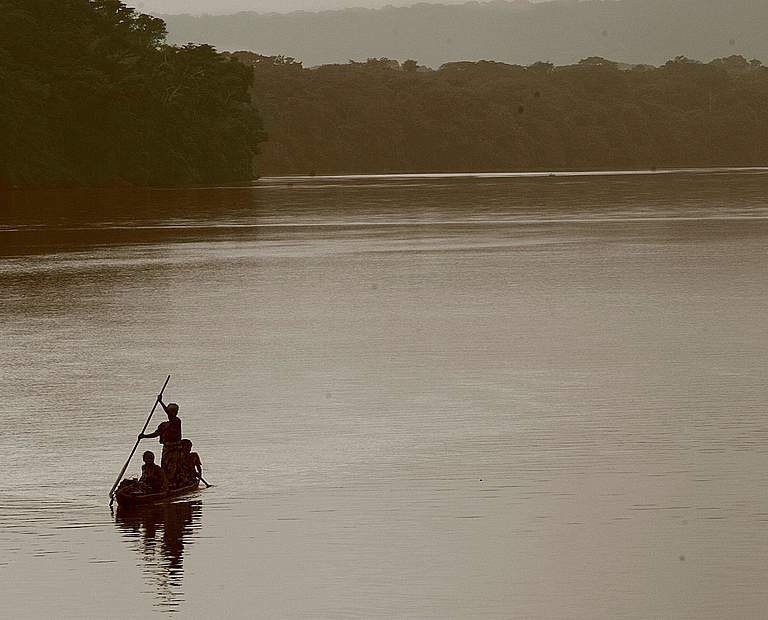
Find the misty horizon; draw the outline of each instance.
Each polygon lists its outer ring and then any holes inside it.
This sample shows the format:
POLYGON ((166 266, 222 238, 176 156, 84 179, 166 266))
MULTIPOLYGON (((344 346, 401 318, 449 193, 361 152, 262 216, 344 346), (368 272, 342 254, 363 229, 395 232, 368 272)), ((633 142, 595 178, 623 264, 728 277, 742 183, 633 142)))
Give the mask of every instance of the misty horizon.
MULTIPOLYGON (((181 14, 200 15, 223 15, 241 12, 269 13, 318 12, 358 8, 363 9, 380 9, 388 6, 397 7, 405 7, 417 4, 452 5, 473 4, 491 4, 499 0, 489 0, 485 2, 468 2, 468 0, 443 0, 427 2, 420 2, 416 0, 222 0, 215 2, 208 0, 140 0, 127 3, 142 12, 160 15, 177 15, 181 14)), ((550 2, 554 0, 515 0, 520 3, 528 2, 533 3, 550 2)))
POLYGON ((489 3, 438 4, 424 3, 400 8, 392 6, 383 10, 351 10, 278 14, 241 13, 237 15, 165 15, 169 41, 175 44, 207 43, 223 51, 249 51, 269 56, 293 57, 308 66, 364 61, 370 58, 412 59, 433 69, 449 62, 486 60, 525 65, 543 61, 565 66, 596 55, 619 63, 659 65, 679 56, 704 61, 737 55, 766 62, 768 53, 761 25, 768 21, 768 6, 755 4, 749 0, 735 0, 728 6, 715 3, 697 3, 692 0, 622 0, 607 2, 506 2, 501 0, 489 3))

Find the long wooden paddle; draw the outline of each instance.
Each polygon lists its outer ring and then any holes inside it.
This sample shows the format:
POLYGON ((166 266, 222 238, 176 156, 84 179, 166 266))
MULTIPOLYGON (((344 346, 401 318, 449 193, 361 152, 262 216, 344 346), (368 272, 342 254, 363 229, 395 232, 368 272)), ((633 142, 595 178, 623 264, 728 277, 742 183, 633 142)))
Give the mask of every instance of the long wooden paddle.
MULTIPOLYGON (((126 462, 118 475, 114 484, 109 493, 110 499, 110 506, 114 500, 114 492, 121 480, 141 440, 137 439, 135 444, 126 462)), ((156 400, 140 434, 143 434, 147 428, 154 412, 159 401, 159 398, 156 400)), ((170 379, 171 375, 169 374, 166 379, 164 384, 159 394, 161 397, 170 379)))
POLYGON ((206 488, 209 488, 214 485, 211 485, 201 476, 198 476, 199 480, 203 482, 206 486, 206 488))

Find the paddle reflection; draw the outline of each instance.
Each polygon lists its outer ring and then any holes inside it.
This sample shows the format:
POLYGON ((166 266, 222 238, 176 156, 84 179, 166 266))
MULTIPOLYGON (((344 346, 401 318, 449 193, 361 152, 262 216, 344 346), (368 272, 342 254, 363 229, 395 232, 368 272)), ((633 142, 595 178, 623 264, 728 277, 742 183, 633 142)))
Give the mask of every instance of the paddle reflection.
POLYGON ((183 555, 186 548, 192 543, 193 533, 199 527, 202 509, 202 500, 195 500, 128 508, 118 507, 116 514, 116 524, 142 560, 144 576, 148 586, 157 592, 157 606, 167 608, 177 607, 184 600, 183 585, 183 555))

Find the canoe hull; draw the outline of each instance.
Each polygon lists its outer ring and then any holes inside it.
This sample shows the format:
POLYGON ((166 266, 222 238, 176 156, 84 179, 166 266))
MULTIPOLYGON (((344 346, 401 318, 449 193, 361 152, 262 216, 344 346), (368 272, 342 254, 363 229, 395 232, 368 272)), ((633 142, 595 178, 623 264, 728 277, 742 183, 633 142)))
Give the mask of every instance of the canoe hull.
POLYGON ((199 481, 197 480, 184 486, 168 490, 168 491, 153 493, 135 493, 123 491, 118 491, 115 496, 118 505, 127 507, 144 505, 166 501, 175 497, 190 493, 198 489, 199 485, 199 481))

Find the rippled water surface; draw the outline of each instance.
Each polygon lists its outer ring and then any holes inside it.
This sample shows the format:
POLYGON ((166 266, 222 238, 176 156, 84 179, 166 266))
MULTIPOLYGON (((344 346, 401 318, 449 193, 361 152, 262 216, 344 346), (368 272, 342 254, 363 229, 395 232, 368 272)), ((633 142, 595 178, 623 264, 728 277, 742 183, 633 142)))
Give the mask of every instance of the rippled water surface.
POLYGON ((252 186, 179 190, 10 193, 0 197, 0 580, 6 617, 152 617, 174 612, 189 618, 758 618, 768 604, 768 457, 765 409, 768 330, 768 178, 764 171, 713 171, 662 174, 262 179, 252 186), (185 435, 193 440, 213 487, 180 501, 139 511, 110 511, 107 495, 169 372, 167 399, 180 403, 185 435))

